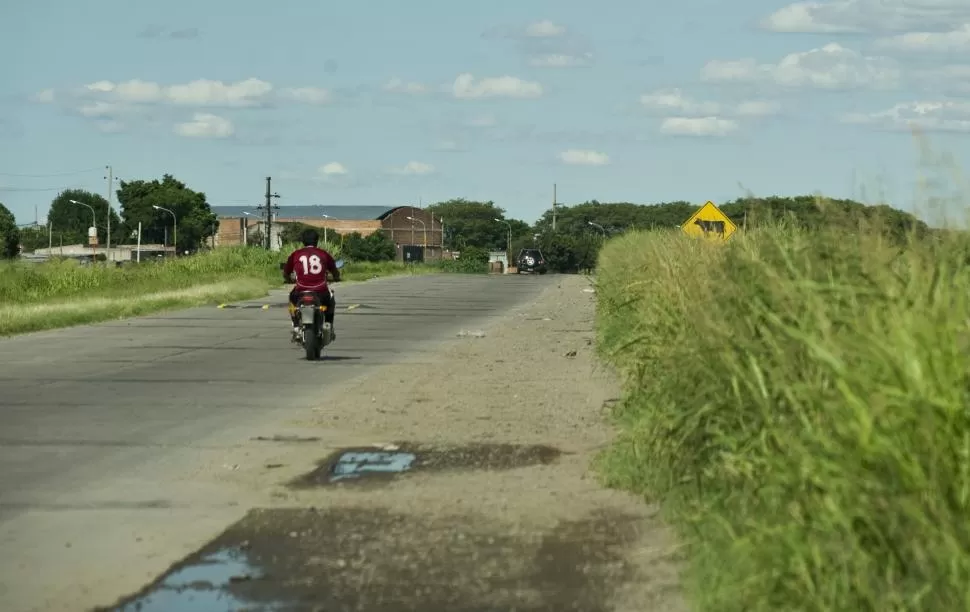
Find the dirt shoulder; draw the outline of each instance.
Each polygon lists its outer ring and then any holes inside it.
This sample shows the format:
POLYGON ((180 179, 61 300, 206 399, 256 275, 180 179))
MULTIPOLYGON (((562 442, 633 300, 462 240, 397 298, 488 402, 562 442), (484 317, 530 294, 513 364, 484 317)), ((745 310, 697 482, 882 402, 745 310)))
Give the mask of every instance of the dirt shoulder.
POLYGON ((590 468, 592 457, 615 435, 605 420, 604 406, 620 395, 616 378, 597 362, 594 352, 594 298, 584 277, 564 276, 553 280, 538 300, 483 328, 441 344, 438 352, 415 355, 416 361, 395 364, 347 383, 313 414, 286 424, 287 431, 318 440, 259 446, 245 461, 261 468, 225 471, 221 479, 252 490, 270 490, 262 509, 253 511, 186 562, 231 549, 247 555, 253 576, 226 582, 222 589, 250 605, 273 602, 297 609, 464 611, 507 610, 662 611, 686 610, 677 583, 678 566, 672 538, 651 507, 635 496, 601 488, 590 468), (401 475, 330 483, 305 477, 309 470, 339 449, 377 444, 417 456, 412 469, 401 475))

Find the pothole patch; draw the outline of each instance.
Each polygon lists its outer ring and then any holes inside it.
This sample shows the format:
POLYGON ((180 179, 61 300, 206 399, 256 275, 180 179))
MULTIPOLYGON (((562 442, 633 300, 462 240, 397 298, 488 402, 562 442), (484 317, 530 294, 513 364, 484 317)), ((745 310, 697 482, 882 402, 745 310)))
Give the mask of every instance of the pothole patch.
POLYGON ((411 472, 439 472, 469 470, 492 471, 551 464, 563 454, 559 449, 545 445, 477 444, 446 446, 426 446, 408 443, 391 445, 347 448, 336 451, 319 463, 316 469, 295 479, 287 484, 292 488, 303 488, 364 482, 385 482, 411 472))

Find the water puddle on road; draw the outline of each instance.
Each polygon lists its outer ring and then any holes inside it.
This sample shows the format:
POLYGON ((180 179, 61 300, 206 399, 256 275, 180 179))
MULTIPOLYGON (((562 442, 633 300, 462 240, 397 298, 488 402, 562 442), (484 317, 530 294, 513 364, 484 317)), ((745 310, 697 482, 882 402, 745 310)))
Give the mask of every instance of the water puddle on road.
POLYGON ((249 564, 246 553, 236 548, 228 548, 203 556, 196 561, 168 573, 144 593, 113 608, 101 608, 113 612, 234 612, 242 610, 278 610, 278 606, 262 604, 258 609, 232 595, 227 589, 232 585, 262 579, 262 573, 249 564))
POLYGON ((435 447, 407 444, 341 449, 318 464, 318 468, 290 482, 289 486, 293 488, 303 488, 359 481, 371 481, 386 482, 400 475, 414 471, 487 470, 504 470, 552 463, 563 453, 553 447, 538 445, 489 444, 476 444, 446 447, 435 447))
MULTIPOLYGON (((315 611, 398 612, 477 612, 494 611, 563 612, 569 610, 604 612, 616 609, 614 598, 623 586, 638 576, 627 557, 640 539, 643 517, 603 509, 542 526, 512 528, 507 520, 475 513, 444 514, 393 510, 371 500, 361 505, 329 509, 287 508, 255 509, 147 588, 125 600, 125 605, 111 611, 140 612, 311 612, 315 611), (252 575, 252 567, 260 567, 259 578, 234 581, 233 576, 252 575), (245 557, 222 556, 228 550, 245 550, 245 557), (214 558, 223 562, 200 567, 199 562, 214 558)), ((640 609, 685 609, 647 600, 640 609)))

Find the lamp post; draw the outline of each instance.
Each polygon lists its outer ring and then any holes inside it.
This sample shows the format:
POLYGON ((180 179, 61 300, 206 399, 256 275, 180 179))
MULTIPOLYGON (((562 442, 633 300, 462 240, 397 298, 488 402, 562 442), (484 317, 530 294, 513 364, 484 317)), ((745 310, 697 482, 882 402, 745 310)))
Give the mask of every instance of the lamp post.
POLYGON ((152 205, 154 209, 166 212, 170 214, 173 218, 173 246, 176 258, 178 256, 177 237, 177 218, 174 212, 166 208, 161 207, 156 205, 152 205))
MULTIPOLYGON (((243 228, 243 246, 248 246, 248 230, 249 220, 248 218, 244 220, 245 222, 243 228)), ((253 215, 251 213, 243 211, 245 212, 242 213, 248 217, 253 215)))
MULTIPOLYGON (((497 222, 503 223, 507 226, 508 230, 507 241, 507 266, 511 263, 511 244, 512 228, 510 223, 502 219, 495 218, 494 220, 497 222)), ((507 273, 507 267, 506 271, 507 273)))
POLYGON ((95 210, 91 205, 75 200, 71 199, 70 202, 79 205, 84 206, 90 209, 92 213, 92 227, 94 230, 94 243, 92 243, 92 252, 93 256, 92 261, 93 266, 96 262, 97 229, 96 220, 96 214, 95 210))
POLYGON ((599 224, 595 223, 591 221, 588 221, 587 224, 589 225, 598 228, 602 233, 605 240, 606 237, 606 231, 604 227, 599 224))
MULTIPOLYGON (((326 222, 325 221, 323 226, 324 232, 324 246, 328 245, 328 228, 326 224, 326 222)), ((325 219, 331 219, 334 218, 326 214, 321 213, 321 216, 325 219)))
POLYGON ((423 220, 413 217, 409 216, 405 218, 413 222, 417 222, 421 223, 423 230, 423 245, 426 250, 427 246, 427 230, 425 222, 423 220))

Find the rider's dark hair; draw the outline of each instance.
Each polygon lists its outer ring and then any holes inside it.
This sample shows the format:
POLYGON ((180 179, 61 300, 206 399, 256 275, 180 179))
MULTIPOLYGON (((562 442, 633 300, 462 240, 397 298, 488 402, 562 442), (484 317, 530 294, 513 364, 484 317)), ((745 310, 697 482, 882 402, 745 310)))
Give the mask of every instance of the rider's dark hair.
POLYGON ((317 231, 312 228, 308 228, 302 232, 301 239, 304 246, 317 246, 319 241, 319 235, 317 231))

